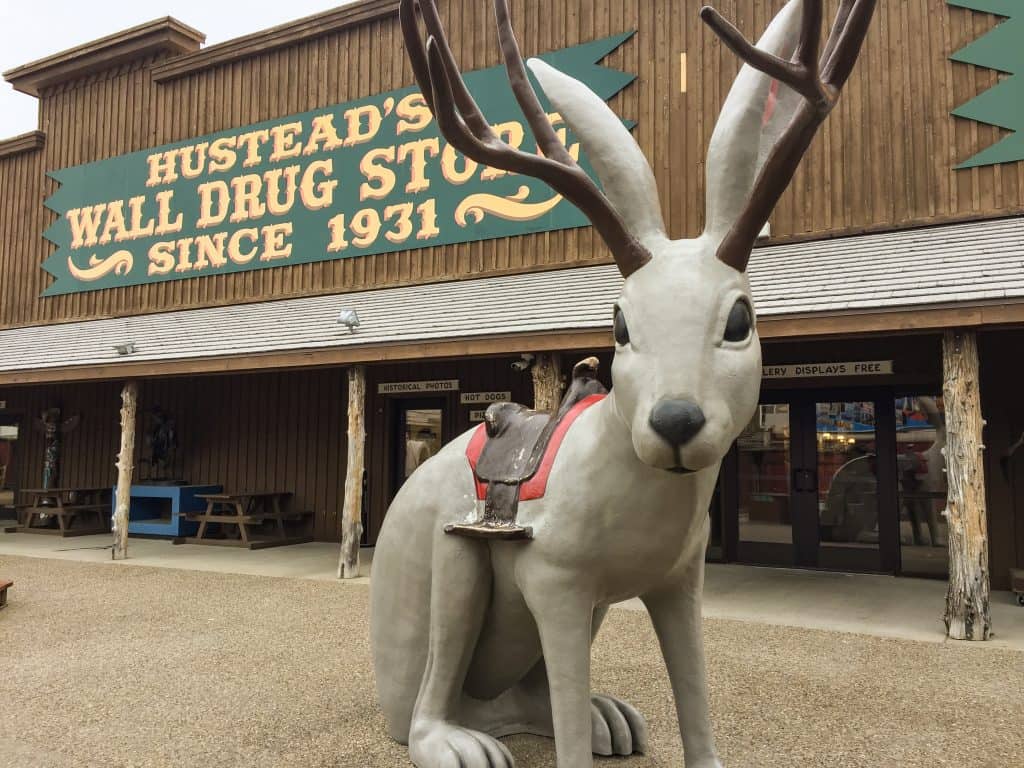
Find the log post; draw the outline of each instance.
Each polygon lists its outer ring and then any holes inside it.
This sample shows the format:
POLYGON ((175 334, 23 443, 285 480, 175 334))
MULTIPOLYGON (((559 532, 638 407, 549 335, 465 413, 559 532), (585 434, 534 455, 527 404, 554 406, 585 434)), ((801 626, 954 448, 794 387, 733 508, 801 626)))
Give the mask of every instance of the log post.
POLYGON ((338 573, 338 578, 350 579, 358 577, 360 543, 362 535, 362 508, 364 463, 366 379, 364 366, 354 366, 348 369, 348 438, 347 461, 342 528, 342 542, 338 573))
POLYGON ((135 442, 138 387, 136 381, 129 381, 124 384, 121 397, 122 403, 120 419, 121 427, 121 441, 117 464, 118 473, 115 509, 112 521, 113 544, 112 549, 112 559, 127 559, 127 553, 129 512, 135 442))
POLYGON ((561 357, 558 353, 537 353, 531 369, 534 389, 534 409, 541 412, 553 412, 557 410, 562 398, 561 357))
POLYGON ((946 419, 947 443, 944 450, 948 484, 947 508, 944 512, 948 522, 949 580, 944 619, 950 639, 987 640, 991 633, 989 602, 990 583, 982 433, 984 422, 981 412, 978 351, 974 332, 962 330, 945 331, 943 341, 944 399, 946 419))

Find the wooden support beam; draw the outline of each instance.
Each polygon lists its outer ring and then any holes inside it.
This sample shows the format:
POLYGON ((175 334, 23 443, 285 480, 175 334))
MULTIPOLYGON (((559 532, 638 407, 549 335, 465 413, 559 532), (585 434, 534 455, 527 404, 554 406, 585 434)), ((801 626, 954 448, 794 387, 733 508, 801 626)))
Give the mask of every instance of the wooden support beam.
POLYGON ((358 577, 360 543, 362 535, 362 515, 365 431, 366 376, 365 366, 353 366, 348 369, 348 439, 347 462, 342 527, 342 542, 338 573, 339 578, 349 579, 358 577))
POLYGON ((132 483, 135 440, 138 386, 136 381, 127 381, 122 389, 121 427, 121 437, 120 450, 117 463, 118 473, 116 497, 112 528, 113 537, 112 556, 114 560, 127 558, 129 510, 130 500, 130 491, 132 483))
POLYGON ((534 409, 543 412, 556 412, 562 397, 561 356, 558 352, 542 352, 536 354, 534 362, 531 369, 534 389, 534 409))
POLYGON ((978 353, 975 332, 961 329, 946 331, 943 338, 944 397, 947 437, 945 451, 948 486, 947 509, 950 575, 944 620, 949 638, 965 640, 987 640, 991 633, 989 597, 990 581, 982 434, 984 423, 981 412, 978 353))

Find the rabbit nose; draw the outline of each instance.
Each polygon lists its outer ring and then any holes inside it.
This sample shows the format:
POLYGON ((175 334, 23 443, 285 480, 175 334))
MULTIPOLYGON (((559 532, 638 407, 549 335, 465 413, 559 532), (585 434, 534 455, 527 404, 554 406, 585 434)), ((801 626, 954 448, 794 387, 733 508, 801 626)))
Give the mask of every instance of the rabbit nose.
POLYGON ((705 423, 705 417, 700 407, 696 404, 687 400, 675 400, 663 399, 654 406, 649 419, 650 424, 656 432, 674 446, 681 446, 687 443, 698 433, 705 423))

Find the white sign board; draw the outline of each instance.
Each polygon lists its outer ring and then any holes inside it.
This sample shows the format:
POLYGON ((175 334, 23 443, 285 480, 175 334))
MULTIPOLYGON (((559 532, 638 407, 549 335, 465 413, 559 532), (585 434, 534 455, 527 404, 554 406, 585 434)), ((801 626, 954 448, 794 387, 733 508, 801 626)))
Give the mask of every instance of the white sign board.
POLYGON ((893 360, 881 360, 876 361, 809 363, 778 365, 763 365, 763 379, 815 378, 853 376, 884 375, 893 373, 893 360))
POLYGON ((486 409, 474 409, 469 412, 469 420, 472 422, 483 422, 485 419, 486 409))
POLYGON ((511 391, 505 391, 503 392, 466 392, 461 394, 460 398, 461 404, 479 404, 499 402, 507 402, 511 401, 511 391))
POLYGON ((378 383, 378 394, 386 394, 428 393, 437 392, 446 392, 459 391, 459 380, 438 380, 432 381, 378 383))
POLYGON ((6 401, 4 401, 0 400, 0 410, 2 410, 6 409, 6 401))

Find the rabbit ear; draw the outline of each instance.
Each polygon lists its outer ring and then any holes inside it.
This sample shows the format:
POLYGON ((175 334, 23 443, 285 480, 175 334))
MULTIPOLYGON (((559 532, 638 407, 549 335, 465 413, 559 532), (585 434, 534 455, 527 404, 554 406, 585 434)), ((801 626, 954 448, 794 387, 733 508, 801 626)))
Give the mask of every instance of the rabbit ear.
MULTIPOLYGON (((800 95, 788 86, 745 64, 737 76, 722 109, 709 145, 706 166, 706 214, 705 233, 720 241, 732 227, 742 212, 768 155, 793 116, 800 102, 800 95)), ((789 61, 794 54, 799 41, 802 13, 802 0, 791 0, 773 20, 757 44, 757 48, 789 61)))
POLYGON ((654 174, 642 151, 620 119, 597 94, 582 82, 561 72, 539 59, 529 59, 528 64, 552 104, 562 116, 570 128, 580 139, 583 147, 602 184, 604 193, 633 236, 642 243, 667 238, 654 174))

